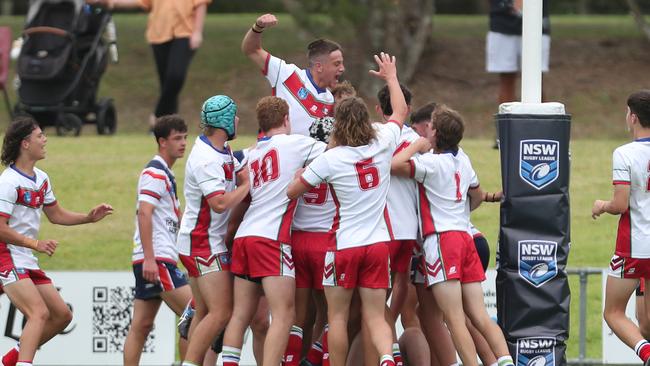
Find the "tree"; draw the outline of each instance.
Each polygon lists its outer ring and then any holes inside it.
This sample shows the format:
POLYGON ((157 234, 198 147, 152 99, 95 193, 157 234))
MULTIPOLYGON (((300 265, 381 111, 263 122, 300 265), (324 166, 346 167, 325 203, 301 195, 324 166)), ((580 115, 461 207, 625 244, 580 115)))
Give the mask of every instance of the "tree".
POLYGON ((650 24, 646 20, 644 15, 639 5, 636 0, 626 0, 632 14, 638 27, 642 31, 646 38, 650 41, 650 24))
POLYGON ((347 77, 354 83, 362 94, 367 96, 375 93, 378 87, 376 78, 369 77, 368 70, 375 67, 372 55, 385 51, 396 56, 398 60, 399 75, 402 82, 408 82, 414 75, 420 59, 432 35, 432 18, 434 11, 434 0, 330 0, 326 2, 315 0, 282 0, 286 8, 293 17, 300 28, 313 37, 322 36, 323 32, 336 35, 344 46, 347 77))

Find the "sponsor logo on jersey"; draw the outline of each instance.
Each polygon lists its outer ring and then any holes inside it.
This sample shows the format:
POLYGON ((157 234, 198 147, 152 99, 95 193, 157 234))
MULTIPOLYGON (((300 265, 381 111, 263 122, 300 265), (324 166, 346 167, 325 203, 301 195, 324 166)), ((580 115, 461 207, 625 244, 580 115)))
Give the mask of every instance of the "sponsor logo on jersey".
POLYGON ((538 240, 523 240, 518 242, 518 259, 519 275, 533 286, 537 287, 541 286, 556 276, 558 272, 556 256, 557 250, 557 242, 538 240))
POLYGON ((555 347, 556 343, 555 338, 549 337, 531 337, 527 338, 521 338, 517 340, 516 363, 517 366, 555 366, 555 347))
POLYGON ((538 190, 540 190, 556 180, 559 174, 559 142, 554 140, 531 139, 520 141, 519 175, 528 184, 538 190))

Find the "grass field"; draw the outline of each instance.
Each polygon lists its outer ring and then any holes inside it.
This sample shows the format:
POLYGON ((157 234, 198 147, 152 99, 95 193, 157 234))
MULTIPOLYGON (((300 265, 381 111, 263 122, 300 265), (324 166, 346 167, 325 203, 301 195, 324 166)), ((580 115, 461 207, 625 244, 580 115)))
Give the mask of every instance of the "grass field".
MULTIPOLYGON (((49 137, 48 158, 38 165, 49 173, 58 199, 67 208, 84 212, 100 201, 114 205, 115 213, 103 222, 87 226, 64 228, 44 223, 40 237, 58 239, 62 245, 52 258, 41 258, 45 270, 124 270, 129 269, 135 210, 135 187, 139 171, 155 152, 153 137, 140 135, 157 93, 157 83, 150 51, 143 38, 145 19, 143 15, 117 15, 117 22, 121 60, 119 65, 111 65, 102 81, 100 94, 115 97, 119 115, 119 135, 99 138, 88 125, 80 139, 49 137)), ((594 198, 608 198, 611 193, 611 151, 624 142, 623 111, 625 93, 648 84, 646 56, 643 49, 648 46, 642 39, 629 16, 590 17, 554 16, 553 21, 553 40, 567 55, 553 58, 549 85, 558 88, 561 83, 570 84, 557 94, 557 100, 565 102, 573 116, 573 134, 582 138, 572 141, 571 199, 572 248, 569 267, 606 267, 612 252, 617 218, 606 215, 597 221, 591 220, 590 209, 594 198), (636 48, 634 67, 644 67, 639 75, 616 67, 614 57, 628 58, 628 50, 636 48), (610 62, 590 74, 584 74, 593 59, 610 62), (598 52, 584 54, 570 53, 586 44, 598 52), (600 76, 609 78, 599 84, 600 76), (566 79, 575 74, 578 79, 566 79)), ((473 72, 480 73, 482 61, 454 54, 449 46, 482 47, 488 20, 482 16, 435 16, 434 21, 434 52, 427 60, 436 64, 431 85, 422 81, 428 74, 415 81, 416 105, 431 99, 450 103, 479 124, 469 126, 470 139, 463 146, 472 159, 485 190, 494 191, 500 187, 499 154, 491 148, 493 102, 494 80, 482 79, 475 83, 450 78, 450 89, 441 76, 456 75, 464 72, 463 63, 474 61, 473 72), (454 68, 446 69, 439 61, 446 52, 454 68)), ((268 85, 238 49, 241 38, 256 15, 225 15, 208 16, 205 32, 206 43, 196 55, 181 100, 181 111, 192 126, 192 132, 197 133, 198 106, 205 98, 217 92, 232 94, 241 106, 242 127, 249 132, 255 129, 252 107, 259 97, 268 94, 268 85)), ((265 35, 264 45, 275 53, 302 62, 303 45, 309 37, 297 32, 289 17, 282 15, 279 29, 265 35)), ((600 357, 600 277, 590 278, 588 313, 588 358, 600 357)), ((486 205, 473 214, 473 222, 487 235, 494 253, 498 228, 498 204, 486 205)), ((577 358, 578 278, 572 278, 572 334, 568 356, 577 358)), ((21 30, 23 19, 16 17, 0 17, 0 24, 11 26, 15 34, 21 30)), ((178 181, 182 187, 184 159, 175 166, 178 181)), ((0 104, 0 129, 7 125, 5 106, 0 104)), ((235 149, 252 143, 248 137, 234 142, 235 149)))

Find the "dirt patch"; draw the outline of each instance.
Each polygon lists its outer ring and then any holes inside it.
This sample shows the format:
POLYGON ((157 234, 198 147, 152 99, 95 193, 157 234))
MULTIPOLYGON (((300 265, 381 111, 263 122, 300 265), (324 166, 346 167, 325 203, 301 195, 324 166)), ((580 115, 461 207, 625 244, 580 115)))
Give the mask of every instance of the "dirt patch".
MULTIPOLYGON (((550 72, 544 76, 544 89, 546 100, 562 102, 573 117, 572 137, 621 137, 626 135, 624 124, 625 101, 628 94, 638 89, 650 87, 649 69, 650 61, 650 44, 642 39, 594 38, 592 39, 562 39, 552 41, 550 72)), ((432 100, 450 105, 464 114, 468 122, 468 135, 475 137, 493 135, 493 115, 497 110, 498 76, 485 72, 485 45, 483 39, 468 38, 464 39, 436 39, 421 61, 417 75, 410 85, 414 92, 416 106, 432 100)))

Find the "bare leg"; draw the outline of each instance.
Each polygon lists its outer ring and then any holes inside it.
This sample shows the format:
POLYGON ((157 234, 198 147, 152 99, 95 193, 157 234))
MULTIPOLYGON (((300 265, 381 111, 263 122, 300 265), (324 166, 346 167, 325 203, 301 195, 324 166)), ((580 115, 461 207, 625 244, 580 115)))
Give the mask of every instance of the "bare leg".
POLYGON ((261 364, 263 360, 264 344, 270 324, 270 315, 268 303, 265 296, 261 296, 258 303, 257 310, 252 321, 251 321, 250 325, 253 336, 253 351, 255 359, 258 364, 261 364))
MULTIPOLYGON (((635 279, 624 279, 608 276, 607 279, 605 293, 605 301, 604 318, 608 325, 621 341, 622 341, 629 347, 633 349, 637 343, 643 339, 638 327, 626 316, 625 311, 629 299, 639 282, 635 279)), ((648 289, 646 287, 646 294, 648 289)))
POLYGON ((45 326, 50 316, 49 311, 37 288, 30 279, 23 279, 2 288, 10 300, 27 319, 20 338, 20 343, 19 360, 33 360, 37 348, 40 344, 44 332, 45 326))
POLYGON ((185 360, 197 364, 201 364, 207 350, 213 341, 225 327, 231 317, 233 306, 233 283, 232 274, 228 271, 222 271, 218 272, 212 272, 197 278, 191 280, 192 290, 195 299, 197 314, 201 313, 205 313, 204 317, 199 319, 194 318, 192 323, 198 321, 190 338, 185 360))
POLYGON ((263 366, 274 366, 279 364, 286 348, 290 329, 295 320, 295 281, 292 277, 276 276, 270 276, 263 279, 262 284, 271 312, 271 322, 264 345, 264 349, 263 366))
POLYGON ((328 322, 329 326, 328 337, 329 358, 331 366, 341 366, 345 365, 348 351, 348 331, 347 331, 349 315, 350 305, 354 290, 340 287, 325 287, 325 295, 327 299, 328 309, 328 322))
POLYGON ((156 299, 146 300, 136 299, 134 302, 133 316, 129 330, 124 345, 123 361, 125 366, 137 366, 140 362, 141 353, 145 343, 146 339, 153 328, 155 318, 162 302, 162 299, 156 299))

